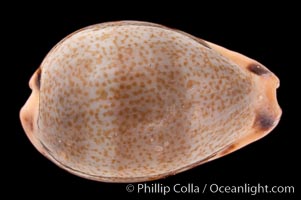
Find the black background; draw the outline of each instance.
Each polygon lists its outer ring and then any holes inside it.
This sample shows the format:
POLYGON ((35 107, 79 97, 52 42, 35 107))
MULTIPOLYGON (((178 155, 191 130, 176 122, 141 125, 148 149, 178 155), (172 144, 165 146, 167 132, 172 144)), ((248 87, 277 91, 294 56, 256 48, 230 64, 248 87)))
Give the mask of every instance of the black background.
POLYGON ((148 3, 144 5, 133 4, 132 6, 118 4, 111 6, 83 4, 76 9, 55 4, 51 9, 48 4, 42 5, 18 5, 19 9, 12 7, 9 15, 2 18, 7 23, 5 33, 9 36, 3 38, 4 42, 9 42, 6 58, 9 62, 9 69, 13 69, 15 88, 11 95, 15 101, 9 100, 12 104, 13 111, 8 112, 12 118, 12 127, 3 142, 5 149, 3 177, 8 177, 4 188, 13 196, 21 194, 24 198, 49 196, 58 197, 88 197, 96 199, 103 199, 112 198, 121 194, 122 198, 139 199, 144 199, 152 195, 146 194, 128 193, 125 189, 126 184, 102 183, 83 179, 70 174, 59 168, 36 151, 27 138, 20 124, 19 117, 19 111, 27 99, 30 93, 28 82, 32 74, 38 67, 49 50, 64 37, 80 28, 97 23, 120 20, 140 20, 158 23, 174 28, 182 30, 196 36, 236 51, 258 60, 266 66, 280 78, 281 84, 277 92, 279 103, 283 110, 283 115, 278 127, 266 137, 230 155, 168 178, 146 183, 149 185, 157 183, 172 186, 177 183, 184 185, 190 183, 201 186, 214 183, 222 185, 241 185, 247 183, 256 185, 259 183, 263 185, 295 185, 295 194, 271 194, 267 195, 259 194, 255 196, 234 194, 185 194, 153 195, 157 199, 167 199, 171 197, 175 199, 223 199, 228 197, 234 199, 296 199, 300 189, 300 165, 296 162, 301 159, 298 153, 298 138, 297 120, 294 114, 297 110, 296 104, 291 101, 296 98, 295 94, 299 92, 300 83, 293 77, 298 66, 298 50, 295 50, 300 40, 297 36, 297 27, 301 24, 293 5, 272 5, 265 7, 259 4, 255 5, 246 3, 227 8, 220 5, 219 9, 213 6, 201 6, 182 2, 177 8, 171 7, 163 8, 160 4, 148 3))

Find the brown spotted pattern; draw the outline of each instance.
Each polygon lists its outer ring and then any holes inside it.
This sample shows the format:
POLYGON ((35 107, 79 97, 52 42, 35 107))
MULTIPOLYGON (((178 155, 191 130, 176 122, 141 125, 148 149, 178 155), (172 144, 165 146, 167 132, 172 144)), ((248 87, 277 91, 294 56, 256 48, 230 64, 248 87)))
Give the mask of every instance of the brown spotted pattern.
MULTIPOLYGON (((266 116, 261 107, 268 107, 265 102, 266 90, 275 90, 277 86, 263 87, 261 79, 272 79, 267 76, 263 78, 251 72, 247 67, 238 65, 238 59, 223 55, 223 50, 218 49, 201 40, 187 34, 158 25, 144 22, 114 22, 87 27, 68 36, 52 49, 40 66, 41 79, 35 93, 37 105, 33 106, 35 117, 29 118, 23 110, 24 119, 32 119, 35 124, 32 131, 26 128, 27 121, 22 121, 25 130, 34 144, 41 152, 58 165, 77 175, 95 180, 113 182, 130 182, 151 180, 179 172, 228 153, 261 137, 275 126, 280 116, 280 110, 274 96, 270 105, 276 103, 274 110, 264 130, 256 127, 259 110, 262 116, 266 116), (256 134, 260 136, 247 140, 248 136, 256 134), (248 141, 235 145, 239 140, 248 141)), ((249 63, 248 58, 238 57, 249 63)), ((270 76, 275 80, 275 75, 270 72, 270 76)))

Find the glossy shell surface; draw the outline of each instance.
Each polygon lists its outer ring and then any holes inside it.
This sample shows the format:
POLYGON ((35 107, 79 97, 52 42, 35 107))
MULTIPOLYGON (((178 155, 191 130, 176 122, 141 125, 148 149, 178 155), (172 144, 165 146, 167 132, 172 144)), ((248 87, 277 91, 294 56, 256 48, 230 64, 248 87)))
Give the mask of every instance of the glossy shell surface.
POLYGON ((33 92, 21 111, 21 119, 24 130, 35 147, 48 158, 62 168, 74 174, 93 180, 109 182, 132 182, 153 180, 183 171, 232 152, 263 137, 273 129, 279 121, 281 113, 276 97, 276 89, 279 85, 279 79, 259 62, 209 42, 197 38, 183 32, 152 23, 131 21, 122 21, 89 26, 68 36, 56 45, 49 53, 31 79, 30 84, 33 92))

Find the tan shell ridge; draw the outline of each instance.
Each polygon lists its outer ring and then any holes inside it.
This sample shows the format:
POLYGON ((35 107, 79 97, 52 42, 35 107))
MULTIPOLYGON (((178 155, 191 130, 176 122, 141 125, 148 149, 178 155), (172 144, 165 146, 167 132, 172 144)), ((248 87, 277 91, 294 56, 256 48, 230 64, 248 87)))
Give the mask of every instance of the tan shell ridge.
POLYGON ((170 29, 163 26, 146 22, 122 21, 94 25, 82 29, 71 34, 62 40, 49 52, 30 82, 33 92, 22 112, 31 112, 31 115, 21 116, 22 124, 31 142, 40 152, 60 167, 75 175, 94 180, 108 182, 136 182, 153 180, 172 175, 233 152, 267 135, 279 122, 281 111, 276 98, 276 89, 279 85, 279 79, 260 63, 245 56, 177 30, 170 29))

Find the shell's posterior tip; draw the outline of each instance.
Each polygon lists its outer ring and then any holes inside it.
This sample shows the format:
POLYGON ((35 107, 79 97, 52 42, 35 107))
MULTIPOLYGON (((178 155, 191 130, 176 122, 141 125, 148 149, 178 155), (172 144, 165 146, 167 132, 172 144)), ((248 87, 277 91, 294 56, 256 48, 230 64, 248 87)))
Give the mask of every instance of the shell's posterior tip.
MULTIPOLYGON (((261 77, 258 80, 258 85, 260 93, 261 98, 257 103, 257 109, 254 121, 253 128, 254 128, 256 133, 259 133, 259 138, 260 138, 266 135, 270 132, 276 127, 280 120, 282 113, 282 111, 278 103, 277 98, 277 89, 280 85, 280 81, 276 75, 269 71, 266 73, 260 74, 261 77)), ((264 70, 265 72, 265 68, 263 68, 264 70)))

